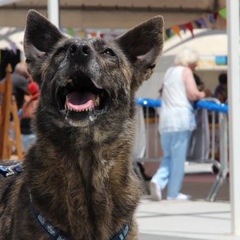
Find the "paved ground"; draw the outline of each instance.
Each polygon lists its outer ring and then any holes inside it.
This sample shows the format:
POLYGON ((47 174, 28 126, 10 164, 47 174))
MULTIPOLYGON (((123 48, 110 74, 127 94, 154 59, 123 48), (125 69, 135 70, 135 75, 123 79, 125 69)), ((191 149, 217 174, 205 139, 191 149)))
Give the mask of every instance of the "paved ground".
POLYGON ((231 231, 230 218, 230 204, 227 202, 207 202, 202 200, 196 201, 178 201, 176 202, 163 200, 162 202, 152 202, 148 197, 142 198, 142 200, 137 212, 137 217, 139 226, 140 240, 156 240, 154 239, 162 240, 188 240, 192 239, 199 240, 228 240, 233 239, 230 235, 231 231))
MULTIPOLYGON (((193 197, 191 201, 170 201, 164 200, 160 202, 152 202, 149 195, 142 196, 143 197, 137 211, 137 218, 139 226, 139 240, 240 240, 240 235, 239 237, 231 235, 231 215, 229 199, 229 184, 226 180, 218 192, 218 193, 214 202, 206 201, 206 198, 212 186, 216 176, 208 171, 202 172, 188 171, 188 173, 185 177, 182 192, 189 194, 193 197)), ((166 192, 164 191, 162 196, 166 197, 166 192)))
MULTIPOLYGON (((156 235, 146 234, 142 234, 139 236, 139 240, 162 240, 160 239, 167 240, 192 240, 188 238, 175 237, 160 235, 162 236, 156 235)), ((204 240, 202 239, 193 239, 196 240, 204 240)))

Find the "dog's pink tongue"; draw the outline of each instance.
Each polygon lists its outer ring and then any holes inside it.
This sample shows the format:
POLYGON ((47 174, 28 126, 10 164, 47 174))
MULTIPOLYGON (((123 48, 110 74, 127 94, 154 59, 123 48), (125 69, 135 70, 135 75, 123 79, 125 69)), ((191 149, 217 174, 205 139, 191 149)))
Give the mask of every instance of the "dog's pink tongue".
POLYGON ((88 110, 95 107, 94 106, 94 105, 96 97, 95 94, 94 94, 90 92, 82 93, 78 92, 74 92, 70 94, 69 94, 66 101, 67 108, 71 110, 80 111, 88 110))

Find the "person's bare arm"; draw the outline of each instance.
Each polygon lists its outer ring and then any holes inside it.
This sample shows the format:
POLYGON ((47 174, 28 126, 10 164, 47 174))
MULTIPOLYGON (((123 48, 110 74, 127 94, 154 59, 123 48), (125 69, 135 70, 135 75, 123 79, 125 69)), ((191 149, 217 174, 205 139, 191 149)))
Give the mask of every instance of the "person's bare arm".
POLYGON ((195 101, 201 99, 205 97, 205 92, 203 92, 199 91, 195 82, 192 71, 188 68, 185 68, 183 71, 183 75, 184 83, 186 88, 187 94, 188 99, 192 101, 195 101))

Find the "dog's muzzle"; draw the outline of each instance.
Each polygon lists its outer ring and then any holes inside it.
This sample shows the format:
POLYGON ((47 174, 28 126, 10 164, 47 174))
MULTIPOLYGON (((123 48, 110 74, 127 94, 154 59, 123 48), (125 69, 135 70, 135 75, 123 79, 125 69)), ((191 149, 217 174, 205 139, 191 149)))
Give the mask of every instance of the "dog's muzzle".
POLYGON ((107 91, 101 88, 96 86, 92 80, 84 73, 82 71, 78 71, 73 74, 66 79, 62 85, 58 90, 57 95, 57 102, 61 113, 65 114, 66 118, 75 121, 83 120, 89 118, 90 115, 94 115, 96 116, 106 111, 108 107, 110 101, 110 96, 107 91))

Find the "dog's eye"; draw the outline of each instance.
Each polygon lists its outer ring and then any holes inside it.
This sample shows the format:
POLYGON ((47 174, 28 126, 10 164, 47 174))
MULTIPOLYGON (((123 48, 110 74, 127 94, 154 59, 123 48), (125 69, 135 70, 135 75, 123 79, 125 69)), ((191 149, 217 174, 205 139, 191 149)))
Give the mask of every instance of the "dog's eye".
POLYGON ((62 47, 58 49, 57 50, 56 54, 58 55, 61 54, 65 54, 66 50, 64 47, 62 47))
POLYGON ((115 56, 115 54, 112 49, 108 48, 102 52, 102 54, 111 56, 115 56))

